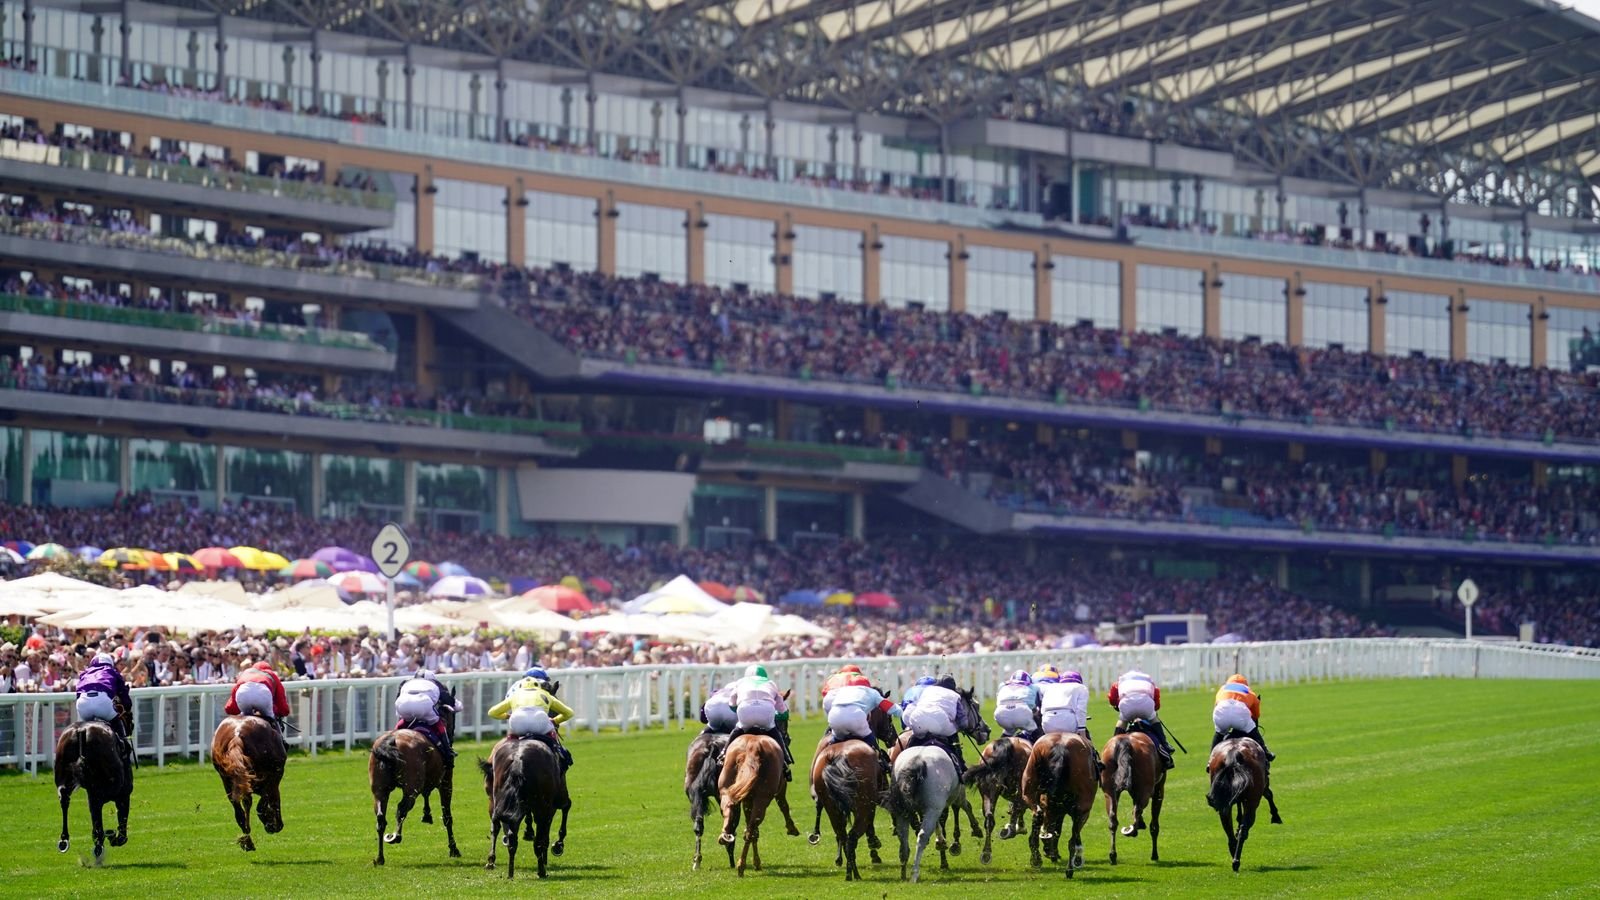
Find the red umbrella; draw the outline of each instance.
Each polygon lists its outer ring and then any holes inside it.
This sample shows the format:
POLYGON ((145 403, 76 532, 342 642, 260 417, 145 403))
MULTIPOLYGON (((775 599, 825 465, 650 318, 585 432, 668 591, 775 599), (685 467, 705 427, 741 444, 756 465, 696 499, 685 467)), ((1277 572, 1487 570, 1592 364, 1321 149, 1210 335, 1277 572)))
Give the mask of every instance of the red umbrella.
POLYGON ((717 600, 726 602, 733 598, 733 590, 726 585, 715 581, 703 581, 699 583, 699 587, 708 594, 717 600))
POLYGON ((592 577, 588 579, 588 585, 603 595, 610 595, 614 593, 614 584, 609 580, 602 577, 592 577))
POLYGON ((537 603, 545 609, 557 612, 586 611, 593 609, 593 603, 581 592, 559 585, 549 585, 532 589, 521 596, 537 603))
POLYGON ((870 592, 857 595, 853 605, 857 607, 870 608, 896 608, 899 602, 893 597, 885 593, 877 592, 870 592))
POLYGON ((415 561, 405 567, 404 572, 423 582, 432 582, 438 580, 442 574, 436 566, 426 561, 415 561))
POLYGON ((216 547, 208 547, 194 552, 191 556, 203 566, 209 569, 232 568, 244 568, 241 560, 226 548, 216 547))
POLYGON ((292 562, 278 571, 280 576, 299 580, 317 578, 327 578, 334 574, 333 568, 324 562, 307 558, 302 558, 292 562))

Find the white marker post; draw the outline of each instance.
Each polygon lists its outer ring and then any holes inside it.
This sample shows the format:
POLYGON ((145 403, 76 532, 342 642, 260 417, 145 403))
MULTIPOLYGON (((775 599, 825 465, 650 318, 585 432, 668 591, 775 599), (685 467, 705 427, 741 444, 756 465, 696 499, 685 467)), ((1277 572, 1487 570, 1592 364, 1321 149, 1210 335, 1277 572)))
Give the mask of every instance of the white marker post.
POLYGON ((408 538, 402 528, 393 521, 383 526, 371 545, 371 557, 387 580, 386 590, 387 628, 388 639, 392 642, 397 638, 394 619, 396 602, 394 580, 401 572, 411 557, 411 546, 408 538))
POLYGON ((1473 639, 1473 617, 1472 608, 1479 596, 1479 589, 1473 580, 1469 578, 1463 581, 1459 586, 1457 592, 1458 599, 1465 608, 1465 638, 1469 640, 1473 639))

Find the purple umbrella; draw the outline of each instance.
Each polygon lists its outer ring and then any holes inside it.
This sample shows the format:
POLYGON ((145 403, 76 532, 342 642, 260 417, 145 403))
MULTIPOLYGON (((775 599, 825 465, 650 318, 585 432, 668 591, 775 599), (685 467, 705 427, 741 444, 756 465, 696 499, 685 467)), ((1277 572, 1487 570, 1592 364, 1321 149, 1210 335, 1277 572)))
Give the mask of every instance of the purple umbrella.
POLYGON ((337 572, 356 571, 379 572, 376 564, 370 559, 350 549, 334 546, 318 549, 310 558, 327 564, 337 572))

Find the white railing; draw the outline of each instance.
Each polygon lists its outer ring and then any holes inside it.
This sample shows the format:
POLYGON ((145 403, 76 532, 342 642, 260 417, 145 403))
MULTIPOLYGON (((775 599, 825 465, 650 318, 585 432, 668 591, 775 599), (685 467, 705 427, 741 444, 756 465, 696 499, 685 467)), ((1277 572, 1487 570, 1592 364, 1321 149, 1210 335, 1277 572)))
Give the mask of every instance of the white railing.
MULTIPOLYGON (((800 717, 818 712, 820 683, 846 661, 862 663, 876 683, 898 691, 921 675, 948 672, 984 697, 991 697, 1008 672, 1048 662, 1078 669, 1096 692, 1127 668, 1142 667, 1170 690, 1213 686, 1238 670, 1265 684, 1384 678, 1479 678, 1600 679, 1600 652, 1526 644, 1417 639, 1337 639, 1226 645, 1147 646, 1047 652, 1031 651, 945 657, 909 656, 867 660, 817 659, 773 662, 766 665, 777 684, 793 690, 791 706, 800 717)), ((561 683, 560 695, 577 713, 575 728, 632 730, 698 723, 698 708, 709 693, 742 673, 740 664, 650 666, 558 670, 551 676, 561 683)), ((393 724, 392 701, 402 678, 295 681, 287 684, 299 733, 290 732, 289 743, 315 756, 319 751, 360 749, 393 724)), ((204 760, 231 687, 211 684, 134 690, 138 753, 141 760, 162 766, 169 757, 204 760)), ((73 721, 72 693, 0 695, 0 763, 34 771, 52 764, 55 738, 73 721)), ((510 671, 442 676, 466 706, 458 722, 458 736, 470 739, 498 735, 504 726, 483 714, 518 676, 510 671)))

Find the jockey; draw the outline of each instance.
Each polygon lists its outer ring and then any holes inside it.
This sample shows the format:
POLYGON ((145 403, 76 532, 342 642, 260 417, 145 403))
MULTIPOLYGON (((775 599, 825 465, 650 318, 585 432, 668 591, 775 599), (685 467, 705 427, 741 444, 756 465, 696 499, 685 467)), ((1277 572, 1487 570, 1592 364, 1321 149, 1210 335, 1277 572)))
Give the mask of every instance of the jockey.
POLYGON ((953 676, 946 674, 939 677, 934 684, 925 686, 905 714, 905 723, 914 735, 908 746, 938 746, 950 754, 959 778, 966 770, 957 734, 973 725, 968 719, 966 706, 957 690, 953 676))
POLYGON ((731 682, 711 694, 702 706, 700 712, 700 720, 706 725, 705 732, 728 735, 738 724, 737 715, 732 707, 737 682, 731 682))
POLYGON ((1031 741, 1036 740, 1040 732, 1038 713, 1041 695, 1040 688, 1034 686, 1032 678, 1026 670, 1016 670, 1000 688, 997 694, 995 713, 995 721, 1006 733, 1022 737, 1031 741))
POLYGON ((1276 757, 1267 747, 1259 729, 1260 704, 1258 695, 1249 686, 1244 676, 1235 673, 1217 692, 1213 713, 1213 720, 1215 731, 1211 746, 1215 747, 1230 729, 1257 742, 1261 747, 1269 762, 1276 757))
MULTIPOLYGON (((532 678, 541 683, 548 692, 549 686, 549 675, 543 667, 535 663, 526 670, 523 675, 524 679, 532 678)), ((519 690, 522 679, 510 683, 507 692, 508 697, 519 690)))
POLYGON ((876 710, 888 713, 895 705, 879 691, 869 685, 857 684, 844 684, 826 693, 823 699, 823 706, 829 726, 830 744, 853 739, 863 740, 878 752, 881 772, 887 774, 890 764, 886 750, 879 745, 870 725, 870 714, 876 710))
POLYGON ((794 761, 789 749, 787 735, 777 726, 787 721, 789 713, 785 699, 769 679, 765 667, 758 664, 752 664, 746 668, 745 676, 733 684, 733 705, 738 724, 729 735, 728 747, 739 737, 748 733, 763 734, 776 740, 782 750, 785 764, 785 781, 792 781, 791 767, 794 761))
POLYGON ((442 717, 444 711, 454 714, 462 711, 462 706, 449 690, 443 686, 428 669, 419 669, 412 678, 403 683, 394 705, 395 713, 398 719, 397 728, 413 728, 432 738, 444 758, 445 766, 451 769, 456 755, 452 748, 452 730, 442 717))
POLYGON ((125 680, 115 665, 115 661, 111 654, 100 651, 79 675, 77 687, 76 712, 79 721, 101 721, 107 723, 116 735, 125 765, 131 767, 133 751, 131 740, 133 727, 131 694, 125 680))
POLYGON ((851 685, 872 687, 870 680, 863 674, 858 665, 848 664, 825 680, 821 688, 821 697, 826 698, 828 694, 836 688, 851 685))
POLYGON ((1044 733, 1077 734, 1090 741, 1086 723, 1088 716, 1089 693, 1080 674, 1075 671, 1069 671, 1062 676, 1059 682, 1048 683, 1040 687, 1041 725, 1044 733))
POLYGON ((1146 723, 1144 730, 1155 742, 1165 768, 1170 769, 1175 766, 1171 748, 1167 742, 1163 727, 1157 715, 1160 705, 1160 693, 1151 676, 1135 668, 1124 673, 1110 689, 1107 696, 1109 703, 1119 711, 1119 720, 1115 729, 1116 734, 1126 733, 1131 725, 1139 721, 1146 723))
POLYGON ((918 678, 914 685, 905 691, 899 706, 902 711, 909 710, 915 703, 926 688, 935 684, 936 680, 933 676, 924 675, 918 678))
POLYGON ((570 753, 559 740, 558 726, 574 717, 574 711, 546 690, 547 681, 529 675, 518 681, 507 697, 488 710, 489 717, 508 721, 508 734, 515 738, 532 737, 543 740, 551 746, 562 761, 564 770, 572 767, 573 761, 570 753))
POLYGON ((261 661, 239 673, 224 711, 228 715, 257 715, 272 723, 282 736, 285 718, 291 711, 281 680, 269 662, 261 661))

